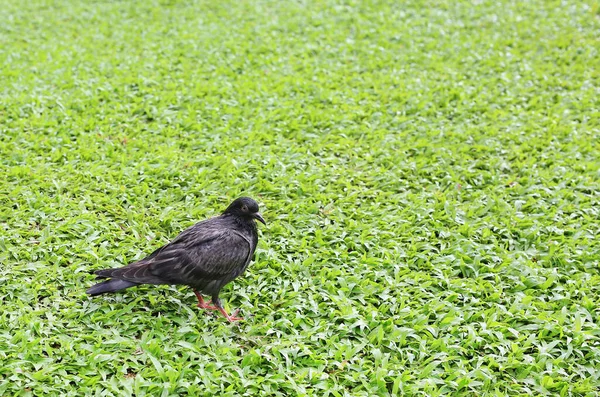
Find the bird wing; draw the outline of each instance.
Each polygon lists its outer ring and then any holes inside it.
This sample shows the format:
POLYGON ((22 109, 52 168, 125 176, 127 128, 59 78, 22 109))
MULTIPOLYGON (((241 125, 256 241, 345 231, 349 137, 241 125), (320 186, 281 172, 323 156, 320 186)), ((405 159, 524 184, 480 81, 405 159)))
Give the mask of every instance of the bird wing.
POLYGON ((208 233, 203 232, 204 238, 191 238, 187 241, 176 244, 171 248, 161 251, 152 261, 150 268, 151 273, 164 279, 168 279, 171 283, 196 285, 195 281, 212 280, 220 280, 237 276, 249 260, 252 253, 250 240, 242 234, 232 229, 218 229, 208 233))
POLYGON ((206 225, 197 224, 181 233, 175 240, 153 252, 150 256, 125 267, 100 274, 102 276, 114 277, 132 282, 154 284, 178 284, 195 285, 207 280, 219 280, 235 278, 243 270, 253 251, 251 241, 241 233, 229 228, 217 227, 210 227, 206 225))

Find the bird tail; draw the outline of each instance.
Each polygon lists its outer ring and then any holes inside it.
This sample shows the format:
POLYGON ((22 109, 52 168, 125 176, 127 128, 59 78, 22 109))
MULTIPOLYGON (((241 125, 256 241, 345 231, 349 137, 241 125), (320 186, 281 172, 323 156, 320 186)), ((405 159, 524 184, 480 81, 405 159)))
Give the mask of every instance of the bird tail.
POLYGON ((92 296, 99 295, 105 293, 114 292, 138 285, 137 283, 119 279, 111 279, 96 284, 89 288, 86 293, 92 296))

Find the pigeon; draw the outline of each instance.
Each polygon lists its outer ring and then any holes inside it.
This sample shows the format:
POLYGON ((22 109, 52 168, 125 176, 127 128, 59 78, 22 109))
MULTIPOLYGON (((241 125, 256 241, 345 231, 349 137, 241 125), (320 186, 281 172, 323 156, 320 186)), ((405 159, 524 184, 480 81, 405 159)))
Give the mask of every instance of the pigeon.
POLYGON ((89 287, 86 293, 92 296, 118 291, 142 284, 157 284, 186 285, 192 288, 198 300, 198 307, 211 310, 218 310, 231 322, 243 319, 236 317, 240 309, 229 315, 225 310, 219 297, 221 289, 244 272, 252 259, 258 240, 256 220, 266 224, 259 210, 258 202, 248 197, 242 197, 233 201, 221 215, 199 222, 185 230, 169 243, 158 249, 145 258, 120 268, 99 270, 95 272, 98 279, 109 279, 89 287), (202 294, 211 296, 211 301, 205 303, 202 294))

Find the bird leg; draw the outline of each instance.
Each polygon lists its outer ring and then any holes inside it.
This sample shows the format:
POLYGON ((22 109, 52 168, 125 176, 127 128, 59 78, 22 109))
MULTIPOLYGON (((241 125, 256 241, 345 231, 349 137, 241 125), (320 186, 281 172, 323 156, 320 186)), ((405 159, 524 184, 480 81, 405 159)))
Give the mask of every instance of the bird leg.
POLYGON ((230 316, 224 309, 218 296, 213 296, 212 298, 212 302, 216 307, 224 316, 229 322, 239 321, 244 319, 240 317, 236 317, 239 312, 240 309, 236 309, 230 316))
POLYGON ((199 302, 197 306, 204 309, 214 310, 218 310, 218 307, 215 306, 210 304, 212 302, 205 302, 201 294, 196 290, 194 290, 194 292, 199 302))

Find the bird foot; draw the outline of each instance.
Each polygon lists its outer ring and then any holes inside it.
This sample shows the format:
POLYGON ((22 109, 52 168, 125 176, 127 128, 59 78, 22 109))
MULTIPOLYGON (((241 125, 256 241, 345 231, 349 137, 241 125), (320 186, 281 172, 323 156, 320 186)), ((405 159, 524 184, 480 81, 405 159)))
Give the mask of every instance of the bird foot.
POLYGON ((219 310, 229 322, 244 320, 240 317, 236 317, 240 309, 236 309, 230 316, 221 305, 217 306, 211 303, 213 301, 205 302, 201 294, 197 290, 193 290, 199 302, 197 306, 203 309, 214 310, 219 310))
POLYGON ((213 310, 217 310, 219 309, 215 306, 210 304, 212 302, 206 302, 202 303, 198 303, 197 307, 204 309, 213 310))
POLYGON ((205 309, 212 310, 218 310, 218 307, 210 304, 212 303, 211 301, 207 302, 205 302, 202 296, 198 291, 194 290, 194 292, 199 302, 197 306, 198 307, 205 309))
POLYGON ((241 317, 236 317, 240 310, 241 309, 236 309, 231 315, 227 314, 227 313, 223 308, 219 308, 219 310, 229 322, 231 322, 243 320, 243 318, 241 317))

